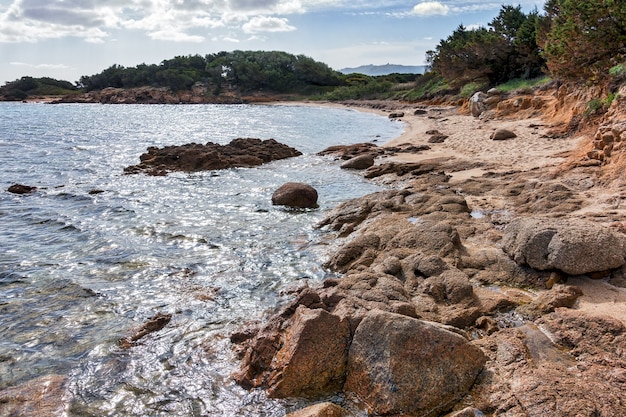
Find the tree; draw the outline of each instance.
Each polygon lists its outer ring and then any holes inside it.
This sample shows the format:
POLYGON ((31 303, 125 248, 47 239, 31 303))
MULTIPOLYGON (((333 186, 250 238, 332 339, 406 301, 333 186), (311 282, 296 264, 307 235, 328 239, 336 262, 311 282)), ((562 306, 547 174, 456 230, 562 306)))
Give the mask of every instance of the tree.
POLYGON ((526 21, 527 17, 522 11, 520 6, 514 7, 509 5, 501 6, 500 14, 488 25, 493 29, 495 33, 502 36, 510 42, 514 42, 517 37, 519 30, 526 21))
POLYGON ((461 84, 480 79, 485 79, 494 84, 508 78, 508 58, 512 49, 510 43, 503 37, 493 31, 483 28, 468 30, 461 24, 447 39, 441 41, 434 52, 429 55, 431 68, 438 72, 447 80, 452 83, 461 84))
POLYGON ((431 69, 441 74, 449 84, 465 84, 472 81, 486 81, 492 85, 504 82, 514 78, 528 78, 540 75, 545 64, 536 42, 538 12, 534 11, 527 15, 523 13, 520 6, 502 6, 498 15, 489 24, 490 29, 483 27, 468 31, 462 24, 446 39, 441 41, 435 51, 427 51, 427 61, 431 69))
POLYGON ((273 93, 301 92, 313 88, 338 85, 342 82, 338 74, 325 65, 302 55, 296 56, 284 52, 272 51, 233 51, 207 55, 203 57, 199 55, 179 56, 163 61, 158 65, 141 64, 133 68, 126 68, 116 65, 111 66, 99 74, 81 77, 80 84, 88 91, 102 89, 108 87, 128 88, 145 86, 160 87, 167 87, 175 91, 190 89, 197 82, 205 83, 210 86, 215 94, 219 94, 226 83, 242 92, 252 92, 261 91, 273 93))
POLYGON ((514 45, 517 56, 518 73, 521 78, 534 78, 539 76, 546 72, 546 61, 542 54, 537 42, 538 36, 538 32, 541 20, 538 12, 536 9, 529 14, 519 28, 514 41, 514 45))
POLYGON ((540 42, 543 47, 548 67, 553 74, 566 79, 579 80, 583 79, 596 81, 606 77, 609 68, 623 60, 626 53, 626 8, 623 0, 549 0, 545 6, 546 15, 544 33, 540 42))

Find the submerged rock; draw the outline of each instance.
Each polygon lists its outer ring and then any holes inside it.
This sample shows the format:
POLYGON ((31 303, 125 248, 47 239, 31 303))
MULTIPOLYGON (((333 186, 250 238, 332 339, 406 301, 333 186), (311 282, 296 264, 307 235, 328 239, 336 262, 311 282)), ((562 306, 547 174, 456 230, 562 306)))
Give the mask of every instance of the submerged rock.
POLYGON ((45 417, 63 415, 66 404, 64 398, 68 381, 68 377, 61 375, 47 375, 31 380, 20 385, 8 388, 0 391, 0 415, 4 416, 25 417, 45 417))
POLYGON ((132 347, 137 341, 151 333, 157 332, 164 328, 170 321, 173 315, 169 314, 164 314, 159 312, 142 324, 130 337, 121 339, 119 342, 120 347, 124 348, 124 349, 132 347))
POLYGON ((324 403, 316 404, 306 408, 287 414, 287 417, 345 417, 347 414, 346 410, 339 406, 333 403, 326 402, 324 403))

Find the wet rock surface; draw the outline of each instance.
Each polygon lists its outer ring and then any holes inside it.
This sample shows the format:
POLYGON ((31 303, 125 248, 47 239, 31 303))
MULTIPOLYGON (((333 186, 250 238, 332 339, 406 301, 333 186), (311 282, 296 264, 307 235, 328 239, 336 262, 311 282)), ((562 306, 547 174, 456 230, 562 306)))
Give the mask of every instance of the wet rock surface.
POLYGON ((119 344, 123 349, 127 349, 138 343, 139 340, 150 334, 161 330, 171 321, 172 315, 159 312, 146 321, 128 337, 120 339, 119 344))
POLYGON ((341 165, 341 169, 350 169, 361 170, 366 169, 374 165, 374 157, 369 154, 363 154, 350 159, 341 165))
POLYGON ((63 415, 66 407, 66 403, 64 397, 66 393, 67 381, 67 377, 60 375, 49 375, 40 377, 26 382, 20 385, 8 388, 0 391, 0 415, 4 416, 19 417, 50 417, 63 415))
POLYGON ((144 173, 150 175, 165 175, 169 172, 180 171, 185 172, 193 172, 241 167, 251 167, 258 166, 271 161, 300 156, 301 152, 291 147, 280 143, 273 139, 264 140, 252 138, 241 138, 232 140, 228 145, 221 145, 209 142, 205 145, 193 143, 177 146, 167 146, 163 148, 149 147, 146 153, 140 155, 140 164, 127 167, 123 170, 127 174, 144 173))
POLYGON ((287 417, 345 417, 347 412, 341 407, 333 403, 326 402, 318 404, 287 414, 287 417))

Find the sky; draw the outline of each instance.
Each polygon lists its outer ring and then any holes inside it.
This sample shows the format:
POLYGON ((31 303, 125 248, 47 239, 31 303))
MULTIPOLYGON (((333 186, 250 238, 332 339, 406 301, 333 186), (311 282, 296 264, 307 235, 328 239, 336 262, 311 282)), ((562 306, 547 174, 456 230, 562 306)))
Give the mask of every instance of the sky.
POLYGON ((544 0, 521 0, 510 2, 499 2, 475 0, 402 1, 392 0, 0 0, 0 85, 26 76, 47 77, 76 82, 84 75, 97 74, 114 64, 131 67, 141 64, 156 64, 179 55, 204 55, 222 51, 245 50, 283 51, 298 55, 304 55, 325 63, 335 70, 372 64, 424 65, 426 51, 434 49, 441 39, 445 39, 461 24, 470 28, 487 25, 499 12, 503 5, 521 5, 524 12, 543 9, 544 0))

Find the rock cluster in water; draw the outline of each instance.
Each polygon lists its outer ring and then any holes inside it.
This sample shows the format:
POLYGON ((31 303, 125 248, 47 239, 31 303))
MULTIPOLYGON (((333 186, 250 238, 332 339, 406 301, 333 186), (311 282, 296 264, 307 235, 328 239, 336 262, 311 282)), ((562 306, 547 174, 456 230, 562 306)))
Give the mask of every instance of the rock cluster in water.
POLYGON ((149 175, 165 175, 169 172, 177 171, 188 172, 193 172, 241 167, 254 167, 268 162, 303 155, 300 151, 271 139, 264 140, 253 138, 239 138, 233 140, 228 144, 222 145, 209 142, 205 145, 193 143, 177 146, 168 146, 161 148, 149 147, 146 153, 140 155, 140 164, 127 167, 124 171, 127 174, 145 173, 149 175))

